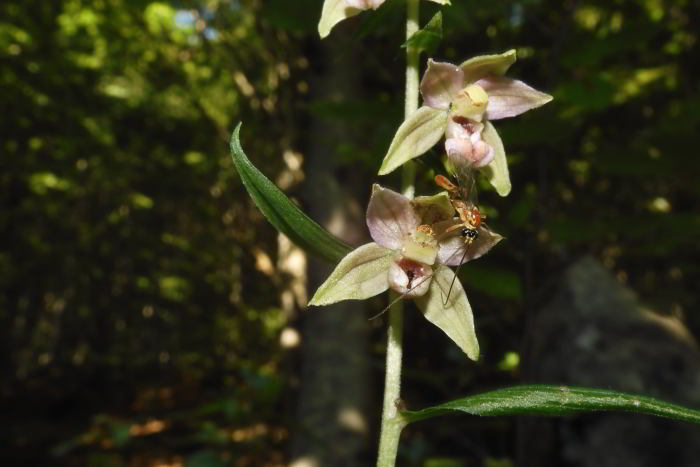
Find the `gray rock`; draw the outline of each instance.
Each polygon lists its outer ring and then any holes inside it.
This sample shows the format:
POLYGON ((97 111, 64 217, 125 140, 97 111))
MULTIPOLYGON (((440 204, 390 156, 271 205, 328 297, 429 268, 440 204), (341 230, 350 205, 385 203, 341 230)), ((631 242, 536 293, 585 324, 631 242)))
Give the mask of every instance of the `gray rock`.
MULTIPOLYGON (((524 354, 526 381, 534 383, 550 383, 607 388, 653 396, 693 407, 700 407, 700 351, 693 337, 678 318, 660 315, 644 307, 630 290, 624 287, 594 259, 587 257, 568 267, 556 288, 555 295, 547 306, 534 312, 526 334, 524 354)), ((563 419, 524 418, 519 421, 518 464, 523 466, 640 467, 675 466, 700 466, 700 428, 690 424, 634 414, 601 413, 563 419)))

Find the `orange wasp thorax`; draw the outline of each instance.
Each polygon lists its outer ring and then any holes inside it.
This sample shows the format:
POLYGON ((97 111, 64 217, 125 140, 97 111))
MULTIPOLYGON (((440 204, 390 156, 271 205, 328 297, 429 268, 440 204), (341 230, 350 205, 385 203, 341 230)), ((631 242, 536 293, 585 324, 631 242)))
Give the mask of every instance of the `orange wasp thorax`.
POLYGON ((465 200, 461 198, 459 187, 453 183, 446 177, 442 175, 436 175, 435 180, 436 184, 447 191, 448 191, 452 205, 459 216, 461 221, 467 226, 473 229, 479 228, 485 218, 477 207, 470 201, 465 200))

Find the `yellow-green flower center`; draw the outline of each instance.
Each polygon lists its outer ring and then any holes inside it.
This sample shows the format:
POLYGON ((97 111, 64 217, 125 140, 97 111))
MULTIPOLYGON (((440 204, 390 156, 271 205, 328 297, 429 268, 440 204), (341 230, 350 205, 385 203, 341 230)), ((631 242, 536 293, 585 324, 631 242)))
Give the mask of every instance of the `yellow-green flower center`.
POLYGON ((488 95, 484 89, 480 86, 475 84, 471 84, 459 91, 452 103, 450 110, 450 117, 456 116, 466 118, 475 121, 480 122, 486 109, 488 102, 488 95))
POLYGON ((430 226, 426 225, 421 225, 410 235, 403 240, 401 252, 403 257, 429 265, 434 265, 438 250, 438 243, 435 234, 430 226))

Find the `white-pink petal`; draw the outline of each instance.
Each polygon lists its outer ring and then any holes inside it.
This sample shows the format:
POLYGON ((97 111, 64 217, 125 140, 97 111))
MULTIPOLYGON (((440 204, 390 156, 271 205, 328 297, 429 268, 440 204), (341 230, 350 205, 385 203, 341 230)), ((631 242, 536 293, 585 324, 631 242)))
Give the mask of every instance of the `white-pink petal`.
MULTIPOLYGON (((478 233, 478 237, 469 244, 465 244, 465 239, 457 232, 453 235, 439 242, 437 262, 450 266, 456 266, 480 257, 486 253, 494 246, 504 238, 484 225, 477 229, 478 233)), ((459 222, 455 220, 444 224, 440 227, 445 228, 449 225, 459 222)))
POLYGON ((349 6, 363 10, 371 8, 374 9, 378 8, 386 0, 345 0, 345 3, 349 6))
POLYGON ((446 62, 436 62, 429 58, 428 63, 428 67, 422 78, 420 85, 420 90, 425 105, 436 109, 447 110, 457 94, 464 86, 464 73, 460 67, 446 62))
POLYGON ((543 105, 552 100, 552 96, 538 91, 521 81, 499 76, 489 76, 480 80, 476 83, 486 91, 489 97, 486 112, 486 116, 489 120, 493 120, 515 116, 543 105))
POLYGON ((397 250, 401 248, 403 240, 418 227, 420 220, 413 208, 409 199, 398 193, 375 184, 371 196, 366 215, 366 220, 371 236, 376 243, 386 248, 397 250))

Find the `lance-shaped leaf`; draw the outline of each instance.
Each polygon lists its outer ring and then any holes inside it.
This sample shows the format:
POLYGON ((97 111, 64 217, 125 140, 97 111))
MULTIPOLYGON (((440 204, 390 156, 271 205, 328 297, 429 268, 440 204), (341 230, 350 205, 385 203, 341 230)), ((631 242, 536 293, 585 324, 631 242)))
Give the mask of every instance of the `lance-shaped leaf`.
POLYGON ((465 292, 459 280, 454 280, 455 276, 453 271, 446 266, 440 265, 435 269, 428 293, 417 299, 417 304, 427 319, 443 331, 465 352, 470 359, 477 360, 479 356, 479 347, 475 331, 472 311, 465 292))
POLYGON ((426 25, 418 31, 411 35, 411 37, 400 47, 405 48, 411 48, 419 53, 423 52, 427 52, 429 55, 434 53, 443 37, 442 20, 442 14, 439 10, 426 25))
POLYGON ((447 125, 447 116, 446 111, 422 106, 402 123, 395 135, 379 171, 379 175, 388 174, 406 162, 426 152, 440 140, 444 133, 447 125))
POLYGON ((388 271, 394 260, 394 252, 375 243, 370 243, 359 247, 345 256, 327 279, 318 289, 310 301, 310 305, 320 306, 335 303, 339 301, 353 299, 357 300, 369 298, 383 292, 389 288, 388 271))
POLYGON ((584 412, 603 411, 620 411, 641 413, 696 423, 700 423, 700 410, 692 409, 651 397, 636 395, 612 390, 552 385, 530 385, 510 387, 467 397, 417 411, 402 411, 404 419, 411 422, 459 412, 473 415, 488 416, 519 415, 554 416, 566 416, 584 412))
POLYGON ((511 184, 505 150, 501 139, 496 130, 489 121, 484 121, 485 127, 481 134, 481 138, 493 149, 494 158, 483 170, 492 185, 500 196, 507 196, 511 190, 511 184))
POLYGON ((318 31, 321 38, 324 38, 328 36, 331 30, 336 24, 345 19, 359 14, 362 10, 351 6, 344 0, 325 0, 323 6, 320 20, 318 26, 318 31))
POLYGON ((290 200, 268 179, 253 165, 242 150, 239 139, 240 122, 231 136, 230 146, 233 162, 249 194, 260 210, 275 228, 286 235, 297 245, 309 252, 333 262, 337 262, 350 251, 350 247, 312 220, 290 200))

